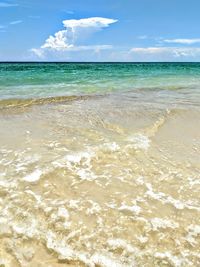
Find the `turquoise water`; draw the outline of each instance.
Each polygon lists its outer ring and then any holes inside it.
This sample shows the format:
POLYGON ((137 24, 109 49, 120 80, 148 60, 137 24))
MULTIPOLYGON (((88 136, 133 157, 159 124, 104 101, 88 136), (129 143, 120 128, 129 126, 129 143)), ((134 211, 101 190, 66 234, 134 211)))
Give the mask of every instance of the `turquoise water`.
POLYGON ((181 90, 185 90, 191 93, 199 94, 200 80, 200 63, 116 63, 47 63, 0 63, 0 99, 43 98, 62 96, 92 94, 103 94, 113 92, 122 92, 144 89, 168 90, 172 91, 181 90))
POLYGON ((135 266, 158 267, 183 267, 200 266, 200 130, 200 64, 57 64, 0 64, 0 244, 1 266, 12 267, 33 267, 37 266, 54 267, 68 266, 131 267, 135 266))

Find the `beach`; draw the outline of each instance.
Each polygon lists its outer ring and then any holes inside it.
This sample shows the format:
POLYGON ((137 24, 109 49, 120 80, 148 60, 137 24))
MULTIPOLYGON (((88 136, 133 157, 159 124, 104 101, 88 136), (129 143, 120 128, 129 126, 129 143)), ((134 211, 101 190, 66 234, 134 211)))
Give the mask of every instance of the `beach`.
POLYGON ((0 266, 27 267, 46 266, 50 267, 67 266, 111 267, 140 266, 150 267, 155 266, 173 266, 177 267, 200 266, 200 194, 200 63, 0 63, 0 259, 0 266))

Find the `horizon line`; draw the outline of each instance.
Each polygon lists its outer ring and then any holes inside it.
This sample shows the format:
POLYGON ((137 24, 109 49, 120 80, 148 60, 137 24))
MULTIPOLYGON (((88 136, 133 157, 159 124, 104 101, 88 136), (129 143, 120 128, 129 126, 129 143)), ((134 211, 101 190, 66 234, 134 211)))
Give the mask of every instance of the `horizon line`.
POLYGON ((181 63, 179 64, 194 63, 200 63, 200 61, 0 61, 0 64, 13 63, 13 64, 15 63, 19 64, 20 63, 56 63, 71 64, 69 63, 78 64, 112 64, 110 63, 119 64, 123 64, 121 63, 128 64, 144 64, 161 63, 165 63, 169 64, 170 63, 174 64, 181 63))

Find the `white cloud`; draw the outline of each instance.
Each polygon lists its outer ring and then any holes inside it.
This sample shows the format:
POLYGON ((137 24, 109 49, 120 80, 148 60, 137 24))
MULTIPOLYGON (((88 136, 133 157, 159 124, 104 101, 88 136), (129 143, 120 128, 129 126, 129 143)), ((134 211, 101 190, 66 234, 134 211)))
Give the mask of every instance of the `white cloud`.
POLYGON ((71 10, 68 10, 64 12, 68 13, 66 14, 73 15, 75 12, 71 10))
MULTIPOLYGON (((95 45, 79 46, 75 46, 71 45, 73 46, 66 48, 68 49, 58 50, 53 50, 54 51, 53 56, 57 56, 59 58, 61 57, 62 59, 62 54, 65 59, 66 58, 66 54, 64 54, 65 51, 72 52, 93 51, 96 55, 102 51, 104 50, 108 50, 112 49, 112 46, 110 45, 95 45), (61 52, 62 52, 64 53, 61 54, 61 52), (58 54, 59 52, 60 54, 60 55, 58 54), (56 53, 57 51, 57 55, 56 53)), ((37 57, 45 59, 46 56, 50 56, 51 58, 51 54, 52 50, 42 48, 34 48, 30 50, 30 51, 34 53, 37 57)), ((70 59, 69 55, 67 58, 70 59)), ((91 57, 91 52, 90 55, 91 57)))
POLYGON ((197 39, 167 39, 163 40, 163 42, 170 43, 185 44, 189 45, 197 43, 200 43, 200 38, 195 38, 197 39))
POLYGON ((35 48, 32 48, 30 51, 34 53, 37 57, 42 58, 44 57, 44 50, 35 48))
POLYGON ((19 5, 17 4, 8 3, 4 2, 0 2, 0 8, 14 7, 19 5))
POLYGON ((14 25, 19 24, 23 22, 22 20, 18 20, 10 22, 10 25, 14 25))
POLYGON ((170 54, 176 57, 183 56, 195 56, 196 54, 200 54, 200 48, 191 48, 185 47, 181 48, 179 47, 148 47, 146 48, 133 48, 129 51, 132 53, 147 54, 155 54, 153 55, 160 54, 170 54))
MULTIPOLYGON (((87 51, 91 50, 95 52, 95 53, 99 53, 102 50, 107 50, 112 49, 112 45, 94 45, 80 46, 76 46, 73 45, 69 46, 65 49, 57 49, 53 51, 62 52, 68 51, 69 52, 87 51)), ((42 47, 40 48, 34 48, 30 50, 32 52, 37 56, 41 58, 44 58, 45 56, 46 51, 48 53, 52 51, 48 49, 47 50, 42 47)))
POLYGON ((148 36, 146 35, 143 35, 136 37, 141 40, 144 40, 148 38, 148 36))
POLYGON ((41 16, 33 15, 29 15, 28 17, 32 19, 39 19, 40 17, 41 16))
POLYGON ((85 46, 73 46, 67 50, 74 51, 79 51, 94 50, 95 52, 99 52, 101 50, 105 50, 112 49, 112 45, 89 45, 85 46))
POLYGON ((91 34, 109 26, 111 24, 117 22, 117 20, 107 18, 97 17, 91 17, 93 18, 88 18, 76 20, 77 19, 65 20, 63 22, 64 30, 61 30, 50 36, 41 47, 37 49, 35 48, 30 51, 34 52, 38 56, 44 55, 45 50, 56 51, 72 51, 93 50, 111 49, 111 45, 90 45, 86 46, 78 45, 78 42, 82 39, 87 38, 91 34))
POLYGON ((43 49, 48 48, 54 50, 67 50, 65 49, 73 47, 73 44, 68 43, 68 34, 69 34, 67 30, 64 30, 56 32, 54 36, 49 36, 49 37, 41 47, 43 49))
POLYGON ((169 48, 167 47, 148 47, 146 48, 133 48, 129 51, 131 52, 136 53, 153 54, 161 53, 169 51, 169 48))
POLYGON ((77 28, 93 28, 97 30, 102 28, 107 27, 111 24, 117 22, 117 20, 107 18, 97 17, 92 17, 90 18, 80 19, 78 20, 74 19, 68 20, 64 20, 63 23, 66 28, 72 28, 70 29, 75 30, 77 28))
POLYGON ((5 33, 6 31, 6 26, 2 25, 0 25, 0 33, 5 33))
POLYGON ((144 48, 132 48, 129 53, 133 60, 136 59, 140 61, 174 61, 178 60, 182 61, 186 60, 195 60, 200 58, 200 48, 198 47, 193 48, 185 47, 148 47, 144 48))

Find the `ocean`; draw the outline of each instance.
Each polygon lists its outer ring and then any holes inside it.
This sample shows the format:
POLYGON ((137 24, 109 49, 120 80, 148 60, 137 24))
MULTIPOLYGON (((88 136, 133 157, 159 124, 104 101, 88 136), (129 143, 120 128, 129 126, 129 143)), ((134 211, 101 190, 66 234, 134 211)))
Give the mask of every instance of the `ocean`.
POLYGON ((42 266, 54 267, 63 266, 116 267, 153 266, 173 266, 177 267, 200 266, 200 146, 200 63, 0 63, 0 254, 0 265, 29 267, 42 266))

